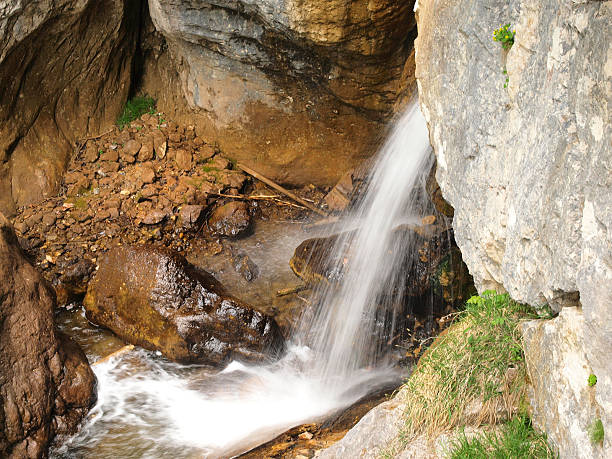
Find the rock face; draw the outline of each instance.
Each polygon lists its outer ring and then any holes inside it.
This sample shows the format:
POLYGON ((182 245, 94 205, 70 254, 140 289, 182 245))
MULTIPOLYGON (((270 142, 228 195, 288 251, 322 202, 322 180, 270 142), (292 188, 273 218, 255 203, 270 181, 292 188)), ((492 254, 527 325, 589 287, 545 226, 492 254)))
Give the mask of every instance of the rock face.
MULTIPOLYGON (((612 127, 611 120, 612 80, 612 9, 609 1, 536 0, 487 2, 437 0, 420 2, 418 13, 419 35, 416 44, 416 73, 422 106, 438 162, 437 178, 445 198, 455 208, 454 225, 456 239, 479 289, 491 288, 508 291, 514 299, 534 305, 549 304, 556 312, 565 306, 581 306, 584 314, 584 336, 590 337, 582 350, 588 367, 600 378, 598 396, 605 432, 612 432, 612 299, 612 195, 612 127), (516 32, 514 46, 506 53, 492 38, 492 32, 503 23, 511 23, 516 32), (502 69, 506 68, 509 81, 505 89, 502 69)), ((573 419, 559 418, 558 432, 569 430, 573 419)), ((555 442, 565 441, 548 431, 555 442)))
POLYGON ((0 8, 0 143, 0 210, 12 214, 16 207, 38 202, 58 189, 76 139, 97 134, 114 122, 129 92, 132 69, 132 58, 136 44, 140 12, 139 2, 125 2, 121 0, 76 0, 44 1, 21 0, 1 3, 0 8))
POLYGON ((25 258, 18 245, 17 238, 5 217, 0 213, 0 456, 11 458, 36 458, 45 456, 49 444, 54 435, 72 433, 94 402, 96 381, 85 356, 78 346, 54 330, 53 313, 55 299, 51 289, 25 258))
POLYGON ((201 135, 215 138, 224 151, 231 151, 236 158, 275 180, 289 183, 331 185, 349 168, 373 153, 383 120, 390 112, 398 97, 398 92, 414 85, 413 64, 406 67, 414 35, 413 1, 395 0, 231 0, 209 1, 181 0, 169 1, 149 0, 149 10, 155 29, 163 35, 163 39, 144 44, 147 60, 143 87, 158 98, 161 110, 168 111, 182 104, 201 135), (177 95, 168 96, 169 88, 176 88, 177 95))
MULTIPOLYGON (((589 337, 585 336, 584 319, 582 311, 576 308, 564 308, 557 318, 547 321, 533 321, 523 324, 523 336, 525 347, 525 356, 532 387, 530 397, 534 418, 538 427, 545 430, 558 447, 560 456, 570 458, 610 458, 612 442, 607 431, 604 448, 591 442, 589 431, 596 419, 602 419, 607 414, 602 411, 605 387, 598 383, 591 387, 588 384, 588 377, 595 372, 589 365, 584 349, 589 345, 589 337)), ((604 376, 600 374, 598 380, 604 376)))
POLYGON ((88 319, 110 329, 128 342, 153 350, 160 350, 167 358, 181 362, 197 362, 213 365, 220 365, 232 358, 254 361, 273 357, 283 349, 283 340, 276 322, 269 317, 228 296, 218 282, 211 275, 192 266, 182 257, 167 251, 145 247, 118 247, 105 254, 99 262, 99 270, 91 282, 84 302, 88 319))

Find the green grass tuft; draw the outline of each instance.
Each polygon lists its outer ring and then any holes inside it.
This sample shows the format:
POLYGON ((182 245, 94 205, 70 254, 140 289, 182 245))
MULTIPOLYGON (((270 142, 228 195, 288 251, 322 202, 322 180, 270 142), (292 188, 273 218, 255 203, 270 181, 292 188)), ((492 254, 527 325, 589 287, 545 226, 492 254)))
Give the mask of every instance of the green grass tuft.
POLYGON ((500 430, 482 433, 469 440, 463 431, 456 440, 450 444, 450 448, 445 457, 451 459, 486 459, 493 458, 497 459, 516 458, 553 458, 557 457, 553 450, 548 444, 546 436, 535 431, 529 418, 525 415, 520 415, 513 418, 502 426, 500 430))
POLYGON ((592 444, 603 445, 604 437, 604 428, 601 419, 596 419, 592 424, 589 429, 589 433, 592 444))
POLYGON ((596 375, 592 374, 590 374, 588 378, 588 386, 591 387, 595 386, 597 382, 597 378, 596 375))
POLYGON ((146 113, 155 114, 155 101, 153 98, 146 96, 138 96, 128 101, 125 106, 121 115, 117 120, 117 124, 121 130, 122 129, 141 116, 146 113))
POLYGON ((486 291, 480 296, 471 297, 467 302, 465 310, 460 312, 455 321, 422 356, 416 369, 406 384, 406 424, 403 436, 407 441, 424 432, 431 437, 440 432, 465 424, 495 423, 512 416, 517 410, 524 396, 526 387, 526 372, 520 332, 518 326, 521 320, 534 317, 533 311, 528 307, 515 302, 506 294, 497 294, 493 291, 486 291))

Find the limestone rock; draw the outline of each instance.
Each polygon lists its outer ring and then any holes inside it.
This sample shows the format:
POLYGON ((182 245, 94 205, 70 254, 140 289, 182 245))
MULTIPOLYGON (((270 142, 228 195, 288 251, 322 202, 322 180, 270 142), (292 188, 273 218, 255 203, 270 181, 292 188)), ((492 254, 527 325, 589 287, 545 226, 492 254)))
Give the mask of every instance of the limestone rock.
POLYGON ((589 364, 586 351, 592 344, 586 328, 584 314, 579 308, 564 308, 556 319, 525 322, 522 327, 526 361, 530 380, 529 398, 536 427, 546 431, 550 440, 554 444, 562 458, 606 458, 612 456, 612 439, 609 434, 610 430, 609 417, 612 412, 612 406, 606 404, 606 386, 600 383, 610 376, 597 373, 598 383, 589 388, 588 377, 596 372, 589 364), (603 447, 592 443, 589 434, 590 427, 596 419, 603 419, 605 433, 603 447))
POLYGON ((68 164, 75 140, 98 134, 113 124, 127 97, 130 86, 133 57, 140 18, 140 5, 122 0, 77 0, 43 1, 23 0, 3 3, 0 7, 0 148, 0 210, 13 212, 15 207, 39 202, 56 191, 61 184, 61 177, 68 164))
POLYGON ((589 344, 585 349, 586 361, 596 375, 601 375, 599 396, 606 409, 604 428, 612 432, 612 320, 612 258, 612 115, 610 104, 612 97, 612 11, 609 1, 529 0, 491 3, 440 0, 421 2, 418 10, 419 34, 416 44, 416 65, 422 111, 428 123, 438 165, 436 177, 446 200, 454 207, 454 234, 479 291, 488 288, 508 291, 515 300, 535 305, 549 304, 556 312, 565 306, 582 306, 589 344), (492 39, 493 29, 508 21, 516 31, 514 46, 506 53, 492 39), (510 82, 505 89, 504 67, 510 82))
POLYGON ((182 362, 197 362, 212 365, 221 365, 234 358, 251 361, 260 361, 277 355, 283 349, 283 339, 276 322, 271 318, 228 296, 220 284, 211 275, 192 266, 183 257, 166 250, 143 247, 124 247, 113 249, 100 258, 98 271, 91 282, 84 302, 88 319, 110 329, 128 342, 153 350, 160 350, 167 358, 182 362))
POLYGON ((36 458, 45 457, 48 446, 54 435, 73 433, 81 420, 95 401, 95 377, 82 351, 67 338, 55 331, 53 319, 54 297, 51 288, 25 258, 18 245, 17 238, 5 217, 0 213, 0 456, 10 458, 36 458))

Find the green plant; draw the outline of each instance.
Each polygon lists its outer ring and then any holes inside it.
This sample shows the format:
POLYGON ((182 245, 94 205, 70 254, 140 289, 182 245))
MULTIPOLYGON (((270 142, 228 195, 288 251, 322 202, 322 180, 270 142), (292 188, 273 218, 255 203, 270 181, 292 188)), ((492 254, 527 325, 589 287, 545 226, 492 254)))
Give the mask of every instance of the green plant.
POLYGON ((117 120, 117 124, 121 130, 130 123, 146 113, 155 114, 155 101, 153 98, 146 96, 138 96, 128 101, 125 106, 121 114, 117 120))
POLYGON ((536 316, 529 307, 515 302, 506 294, 498 294, 493 291, 486 291, 480 296, 474 296, 467 301, 465 310, 460 312, 448 331, 437 339, 421 358, 418 366, 406 384, 406 423, 404 437, 408 439, 425 432, 430 436, 465 423, 497 422, 501 407, 518 407, 525 394, 526 386, 526 372, 521 337, 518 325, 523 318, 532 318, 536 316), (478 410, 467 420, 465 415, 466 407, 478 405, 478 410))
POLYGON ((507 88, 509 82, 509 78, 508 73, 506 68, 504 68, 502 72, 505 76, 504 88, 507 88))
POLYGON ((493 41, 500 42, 504 50, 508 50, 514 45, 515 30, 510 30, 510 23, 502 26, 493 32, 493 41))
POLYGON ((592 444, 597 444, 601 446, 603 444, 604 436, 604 431, 603 424, 601 419, 596 419, 591 425, 589 429, 589 433, 592 444))
POLYGON ((591 387, 595 386, 597 382, 597 378, 596 375, 592 374, 590 374, 588 378, 588 386, 591 387))
POLYGON ((494 458, 498 459, 515 458, 553 458, 557 456, 548 443, 546 436, 535 431, 528 416, 523 414, 514 417, 508 422, 502 425, 501 429, 485 432, 468 439, 464 431, 452 442, 445 456, 451 459, 485 459, 494 458))

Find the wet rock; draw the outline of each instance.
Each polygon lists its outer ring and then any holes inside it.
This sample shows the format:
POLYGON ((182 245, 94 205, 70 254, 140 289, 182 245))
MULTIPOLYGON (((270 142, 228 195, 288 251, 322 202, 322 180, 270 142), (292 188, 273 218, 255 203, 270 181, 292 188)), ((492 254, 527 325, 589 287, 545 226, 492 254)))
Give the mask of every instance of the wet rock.
MULTIPOLYGON (((404 266, 403 271, 407 280, 405 286, 405 296, 409 298, 422 298, 426 295, 433 295, 440 308, 444 305, 458 305, 465 301, 474 293, 473 281, 461 257, 461 253, 456 246, 451 230, 435 225, 401 225, 394 230, 394 237, 398 238, 398 244, 392 243, 396 250, 401 250, 406 256, 401 262, 404 266)), ((296 249, 290 261, 290 265, 295 274, 310 285, 322 282, 338 282, 342 280, 344 268, 351 256, 351 247, 354 231, 323 238, 312 238, 301 243, 296 249), (333 258, 338 243, 343 245, 338 259, 333 258)))
POLYGON ((80 421, 95 401, 95 377, 88 364, 85 356, 75 344, 55 331, 53 322, 54 296, 50 287, 24 257, 9 222, 0 213, 0 426, 0 456, 10 458, 38 458, 46 456, 47 448, 54 435, 74 432, 80 421))
POLYGON ((182 257, 167 250, 144 247, 118 247, 100 257, 98 271, 91 282, 84 302, 88 319, 110 329, 127 341, 145 348, 159 350, 170 359, 182 362, 198 362, 213 365, 220 365, 234 358, 252 361, 259 361, 277 355, 283 347, 283 341, 278 327, 273 319, 226 295, 223 288, 211 275, 192 266, 182 257))
POLYGON ((95 264, 91 261, 87 259, 81 259, 67 269, 64 274, 60 276, 59 283, 54 287, 55 289, 58 306, 64 306, 82 300, 86 292, 88 283, 91 275, 95 269, 95 264))
POLYGON ((204 206, 200 205, 182 205, 179 215, 181 225, 186 229, 191 229, 197 226, 203 213, 204 206))
POLYGON ((259 272, 257 265, 251 260, 249 256, 243 253, 241 253, 233 257, 233 262, 235 271, 239 273, 243 278, 249 282, 253 281, 258 276, 259 272))
POLYGON ((241 201, 233 201, 219 207, 214 210, 209 218, 208 224, 211 230, 220 235, 231 237, 237 237, 246 233, 250 228, 251 222, 251 218, 249 213, 247 204, 241 201))

